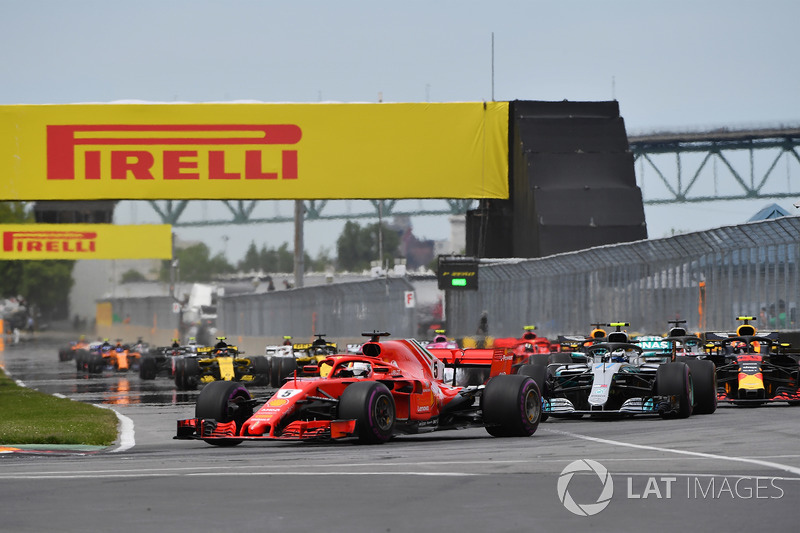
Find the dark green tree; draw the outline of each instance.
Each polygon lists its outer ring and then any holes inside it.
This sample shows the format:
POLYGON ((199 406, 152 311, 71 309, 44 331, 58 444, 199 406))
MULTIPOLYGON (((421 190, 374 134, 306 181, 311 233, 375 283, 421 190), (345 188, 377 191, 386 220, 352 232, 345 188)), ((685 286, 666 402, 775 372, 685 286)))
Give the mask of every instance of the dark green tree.
POLYGON ((256 271, 263 267, 261 256, 254 242, 251 242, 243 260, 240 261, 237 266, 239 271, 256 271))
POLYGON ((146 281, 147 278, 140 272, 134 269, 130 269, 122 274, 120 279, 121 283, 129 283, 146 281))
MULTIPOLYGON (((192 282, 204 282, 211 281, 215 275, 233 272, 235 269, 227 261, 222 252, 211 258, 208 246, 202 242, 194 245, 176 250, 175 257, 178 261, 179 275, 179 281, 192 282)), ((170 261, 165 259, 162 263, 160 278, 164 281, 170 281, 170 261)))
POLYGON ((379 240, 383 242, 383 258, 388 261, 390 267, 393 263, 393 259, 399 256, 400 235, 395 231, 388 228, 384 225, 381 240, 378 235, 379 223, 374 223, 363 228, 356 222, 348 221, 345 226, 337 241, 337 265, 340 270, 353 271, 359 271, 369 269, 371 261, 379 260, 378 246, 379 240))
MULTIPOLYGON (((40 313, 44 319, 63 318, 68 317, 68 299, 70 290, 73 284, 72 275, 73 261, 60 261, 13 260, 9 261, 0 261, 0 297, 4 298, 21 296, 33 311, 40 313)), ((0 223, 31 223, 35 220, 24 202, 0 202, 0 223)))

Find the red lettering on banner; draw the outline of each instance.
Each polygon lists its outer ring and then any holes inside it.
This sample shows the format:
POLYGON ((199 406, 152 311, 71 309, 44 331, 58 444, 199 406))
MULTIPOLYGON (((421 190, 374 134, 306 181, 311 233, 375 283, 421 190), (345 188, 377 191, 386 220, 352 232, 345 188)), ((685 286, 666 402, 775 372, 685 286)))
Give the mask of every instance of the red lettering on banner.
POLYGON ((114 151, 111 155, 111 179, 118 179, 123 180, 127 178, 129 170, 135 179, 144 180, 153 180, 154 178, 150 171, 154 162, 154 157, 150 152, 144 151, 114 151))
POLYGON ((272 172, 266 173, 262 172, 262 159, 260 151, 247 151, 245 159, 245 179, 251 180, 252 179, 277 179, 277 173, 272 172))
POLYGON ((283 164, 283 168, 284 172, 283 179, 298 179, 298 168, 297 151, 292 151, 288 150, 283 152, 282 156, 283 164))
POLYGON ((244 149, 244 169, 226 168, 226 158, 239 147, 295 145, 302 139, 302 130, 295 124, 268 124, 264 125, 65 125, 47 126, 47 180, 98 180, 108 177, 113 180, 155 180, 157 175, 166 180, 252 180, 275 179, 298 180, 298 151, 293 149, 280 149, 280 172, 264 172, 263 157, 272 153, 256 149, 244 149), (83 152, 84 163, 83 176, 76 176, 75 157, 83 152), (207 175, 189 171, 204 168, 198 164, 208 157, 207 175), (168 146, 193 147, 197 150, 167 150, 168 146), (98 147, 106 147, 102 154, 98 147), (132 146, 142 147, 132 151, 132 146))
POLYGON ((87 151, 84 156, 85 164, 85 169, 86 179, 97 180, 101 179, 101 166, 100 151, 87 151))
POLYGON ((199 173, 182 173, 181 169, 197 169, 198 165, 197 161, 185 161, 184 158, 197 158, 197 151, 165 151, 163 157, 163 167, 164 173, 163 175, 165 180, 192 179, 199 179, 199 173))
POLYGON ((3 231, 3 252, 44 252, 53 253, 66 252, 91 253, 96 251, 97 232, 55 231, 3 231))
POLYGON ((209 179, 239 179, 242 177, 237 173, 225 173, 225 152, 221 151, 209 151, 209 179))

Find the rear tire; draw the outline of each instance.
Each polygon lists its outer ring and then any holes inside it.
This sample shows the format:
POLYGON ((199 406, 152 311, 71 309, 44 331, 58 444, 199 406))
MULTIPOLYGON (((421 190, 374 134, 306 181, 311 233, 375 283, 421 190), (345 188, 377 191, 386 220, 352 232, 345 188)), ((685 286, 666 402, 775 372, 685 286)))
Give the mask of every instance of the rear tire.
POLYGON ((270 385, 270 368, 271 370, 270 360, 263 356, 256 356, 252 358, 252 370, 254 375, 253 382, 254 385, 270 385))
POLYGON ((86 364, 86 367, 89 373, 102 373, 105 363, 104 357, 100 354, 90 354, 86 364))
POLYGON ((345 420, 356 420, 356 431, 359 441, 366 444, 378 444, 386 442, 392 438, 396 417, 394 399, 387 387, 380 382, 372 381, 364 381, 351 384, 344 390, 340 397, 338 409, 338 418, 345 420))
POLYGON ((197 360, 193 358, 178 357, 175 361, 175 383, 178 390, 195 390, 197 387, 197 378, 199 375, 199 366, 197 360))
POLYGON ((89 354, 86 350, 77 350, 74 358, 77 371, 82 372, 85 370, 86 360, 89 354))
POLYGON ((550 354, 549 353, 548 362, 550 364, 557 364, 561 365, 568 364, 573 364, 572 354, 565 352, 555 352, 550 354))
POLYGON ((665 413, 661 415, 665 417, 687 418, 692 414, 693 408, 693 389, 692 378, 689 366, 681 362, 673 362, 660 365, 657 370, 656 377, 656 383, 657 395, 662 396, 676 396, 678 400, 678 407, 677 412, 665 413))
POLYGON ((280 357, 273 360, 271 382, 272 388, 279 388, 282 386, 284 379, 292 374, 296 370, 297 366, 296 360, 292 357, 280 357))
POLYGON ((550 354, 539 353, 533 354, 529 356, 528 360, 528 364, 532 365, 541 366, 547 366, 549 360, 550 354))
POLYGON ((490 379, 484 390, 482 401, 483 416, 486 429, 489 434, 496 437, 524 437, 534 435, 541 419, 541 394, 538 386, 532 377, 518 374, 515 375, 500 375, 490 379))
POLYGON ((157 372, 157 364, 155 358, 148 356, 146 356, 141 359, 140 368, 140 378, 146 380, 152 380, 156 378, 157 372))
MULTIPOLYGON (((248 403, 251 398, 249 391, 241 384, 228 381, 210 382, 200 393, 197 400, 195 412, 195 417, 199 419, 212 419, 220 423, 228 423, 235 420, 238 435, 245 421, 253 415, 253 408, 248 403)), ((226 438, 227 439, 203 439, 209 444, 219 446, 234 446, 240 444, 243 440, 226 438)))
POLYGON ((687 364, 691 372, 694 389, 694 404, 693 414, 711 414, 715 412, 717 407, 717 389, 716 368, 713 362, 706 360, 691 358, 687 358, 682 361, 687 364))

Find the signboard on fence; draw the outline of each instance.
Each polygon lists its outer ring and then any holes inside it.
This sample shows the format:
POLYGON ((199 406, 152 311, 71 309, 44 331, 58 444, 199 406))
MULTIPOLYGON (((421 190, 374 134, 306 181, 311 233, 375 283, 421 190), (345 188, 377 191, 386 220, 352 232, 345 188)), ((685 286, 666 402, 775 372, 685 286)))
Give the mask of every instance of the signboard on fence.
POLYGON ((101 224, 0 224, 0 260, 49 260, 58 259, 69 260, 92 259, 170 259, 172 255, 172 233, 170 225, 123 225, 101 224))

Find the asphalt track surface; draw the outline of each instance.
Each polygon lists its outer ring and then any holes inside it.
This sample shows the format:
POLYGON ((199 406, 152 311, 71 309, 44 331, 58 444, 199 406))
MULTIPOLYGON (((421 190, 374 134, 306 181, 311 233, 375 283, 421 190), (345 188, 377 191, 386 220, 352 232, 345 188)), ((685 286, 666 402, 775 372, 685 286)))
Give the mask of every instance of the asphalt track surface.
MULTIPOLYGON (((30 448, 0 455, 0 532, 152 531, 415 532, 440 530, 509 532, 551 531, 697 531, 796 530, 800 519, 800 408, 781 404, 752 408, 721 406, 715 414, 680 420, 645 418, 617 420, 547 420, 530 439, 496 439, 479 429, 400 437, 384 445, 364 446, 351 443, 316 444, 277 442, 246 442, 234 448, 215 448, 202 442, 173 440, 176 419, 192 416, 197 392, 178 393, 166 377, 144 383, 135 372, 88 377, 77 373, 72 362, 58 362, 56 343, 36 340, 0 351, 0 362, 14 378, 38 390, 113 408, 120 416, 121 438, 109 449, 36 451, 30 448), (584 469, 563 473, 571 466, 584 469)), ((254 396, 268 396, 269 389, 253 389, 254 396)))

